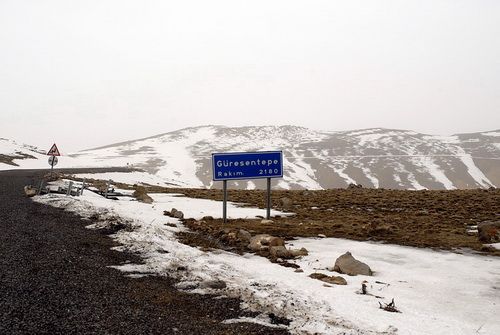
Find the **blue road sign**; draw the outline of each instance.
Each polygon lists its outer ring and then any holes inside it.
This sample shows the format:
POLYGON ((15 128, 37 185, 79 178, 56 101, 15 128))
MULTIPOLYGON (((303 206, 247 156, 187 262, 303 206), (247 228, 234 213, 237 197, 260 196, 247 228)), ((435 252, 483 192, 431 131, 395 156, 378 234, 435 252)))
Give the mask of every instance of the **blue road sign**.
POLYGON ((283 177, 283 158, 282 151, 268 151, 264 152, 229 153, 213 153, 212 158, 213 180, 215 181, 232 180, 266 178, 278 178, 283 177))

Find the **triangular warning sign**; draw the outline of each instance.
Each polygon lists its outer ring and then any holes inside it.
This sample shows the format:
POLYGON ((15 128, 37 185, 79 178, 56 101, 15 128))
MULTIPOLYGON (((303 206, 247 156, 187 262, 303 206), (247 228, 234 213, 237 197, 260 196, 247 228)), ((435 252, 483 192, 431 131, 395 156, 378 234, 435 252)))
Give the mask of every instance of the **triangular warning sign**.
POLYGON ((55 143, 53 145, 47 153, 47 155, 54 156, 61 156, 59 151, 55 143))

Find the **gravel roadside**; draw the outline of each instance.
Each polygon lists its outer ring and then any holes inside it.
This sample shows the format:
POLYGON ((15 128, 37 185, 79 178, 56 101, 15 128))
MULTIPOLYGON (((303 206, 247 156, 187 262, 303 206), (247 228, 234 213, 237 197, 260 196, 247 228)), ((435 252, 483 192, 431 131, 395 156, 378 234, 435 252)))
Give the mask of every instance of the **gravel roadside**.
POLYGON ((0 334, 211 334, 288 334, 285 330, 266 327, 252 323, 221 324, 223 320, 246 315, 239 308, 239 301, 235 299, 222 299, 212 296, 189 294, 176 290, 172 279, 161 277, 130 278, 107 266, 140 261, 136 256, 111 250, 114 243, 110 238, 97 231, 85 229, 89 223, 70 213, 54 208, 35 203, 23 195, 23 185, 31 183, 38 171, 16 171, 0 172, 0 334))

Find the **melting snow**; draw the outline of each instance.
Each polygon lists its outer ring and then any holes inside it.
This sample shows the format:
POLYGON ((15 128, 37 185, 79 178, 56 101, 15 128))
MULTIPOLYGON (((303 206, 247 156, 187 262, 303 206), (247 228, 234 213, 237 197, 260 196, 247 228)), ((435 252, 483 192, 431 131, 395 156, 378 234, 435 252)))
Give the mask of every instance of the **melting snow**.
MULTIPOLYGON (((223 251, 205 252, 178 242, 174 233, 185 229, 176 219, 163 216, 162 211, 174 207, 183 211, 187 217, 198 218, 205 215, 220 216, 221 202, 189 198, 168 194, 151 194, 155 201, 152 205, 126 200, 113 201, 87 193, 81 197, 50 195, 35 197, 36 201, 65 208, 85 216, 98 212, 103 218, 117 216, 130 221, 136 228, 132 231, 121 230, 114 236, 123 246, 118 249, 140 252, 146 260, 144 264, 130 264, 116 267, 127 272, 176 276, 181 281, 180 288, 196 287, 195 292, 209 292, 199 283, 216 279, 226 281, 227 287, 221 293, 243 299, 244 306, 293 319, 290 327, 291 333, 351 334, 500 334, 500 270, 500 258, 468 255, 389 245, 330 238, 319 239, 301 238, 292 242, 295 248, 306 247, 310 254, 297 262, 305 273, 297 273, 292 269, 270 263, 267 259, 250 254, 241 256, 223 251), (374 277, 360 276, 352 277, 344 276, 349 285, 325 287, 322 282, 308 277, 311 272, 333 273, 327 270, 332 267, 336 258, 347 251, 351 251, 356 258, 369 264, 375 272, 374 277), (401 313, 390 313, 379 309, 378 301, 389 302, 393 297, 401 313), (357 294, 363 280, 368 280, 368 295, 357 294), (170 227, 165 223, 176 223, 179 227, 170 227), (181 265, 188 270, 184 271, 175 270, 181 265)), ((261 209, 242 208, 231 203, 228 212, 231 217, 250 217, 263 214, 261 209)))

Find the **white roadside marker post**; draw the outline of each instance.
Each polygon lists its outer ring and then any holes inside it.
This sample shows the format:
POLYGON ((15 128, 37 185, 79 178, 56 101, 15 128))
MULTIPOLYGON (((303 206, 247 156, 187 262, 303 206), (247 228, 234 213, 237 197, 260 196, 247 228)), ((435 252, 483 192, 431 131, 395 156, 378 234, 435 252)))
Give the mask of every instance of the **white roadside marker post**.
POLYGON ((85 183, 86 179, 84 177, 83 179, 81 189, 80 195, 83 195, 83 192, 85 187, 85 183))
POLYGON ((108 191, 111 183, 112 181, 110 180, 112 179, 108 180, 107 185, 106 183, 105 198, 108 198, 108 191))
POLYGON ((38 195, 40 195, 42 190, 43 184, 44 183, 43 179, 40 181, 40 185, 38 191, 38 195))
POLYGON ((67 196, 71 195, 71 190, 73 183, 71 180, 68 185, 67 193, 66 194, 67 196))

